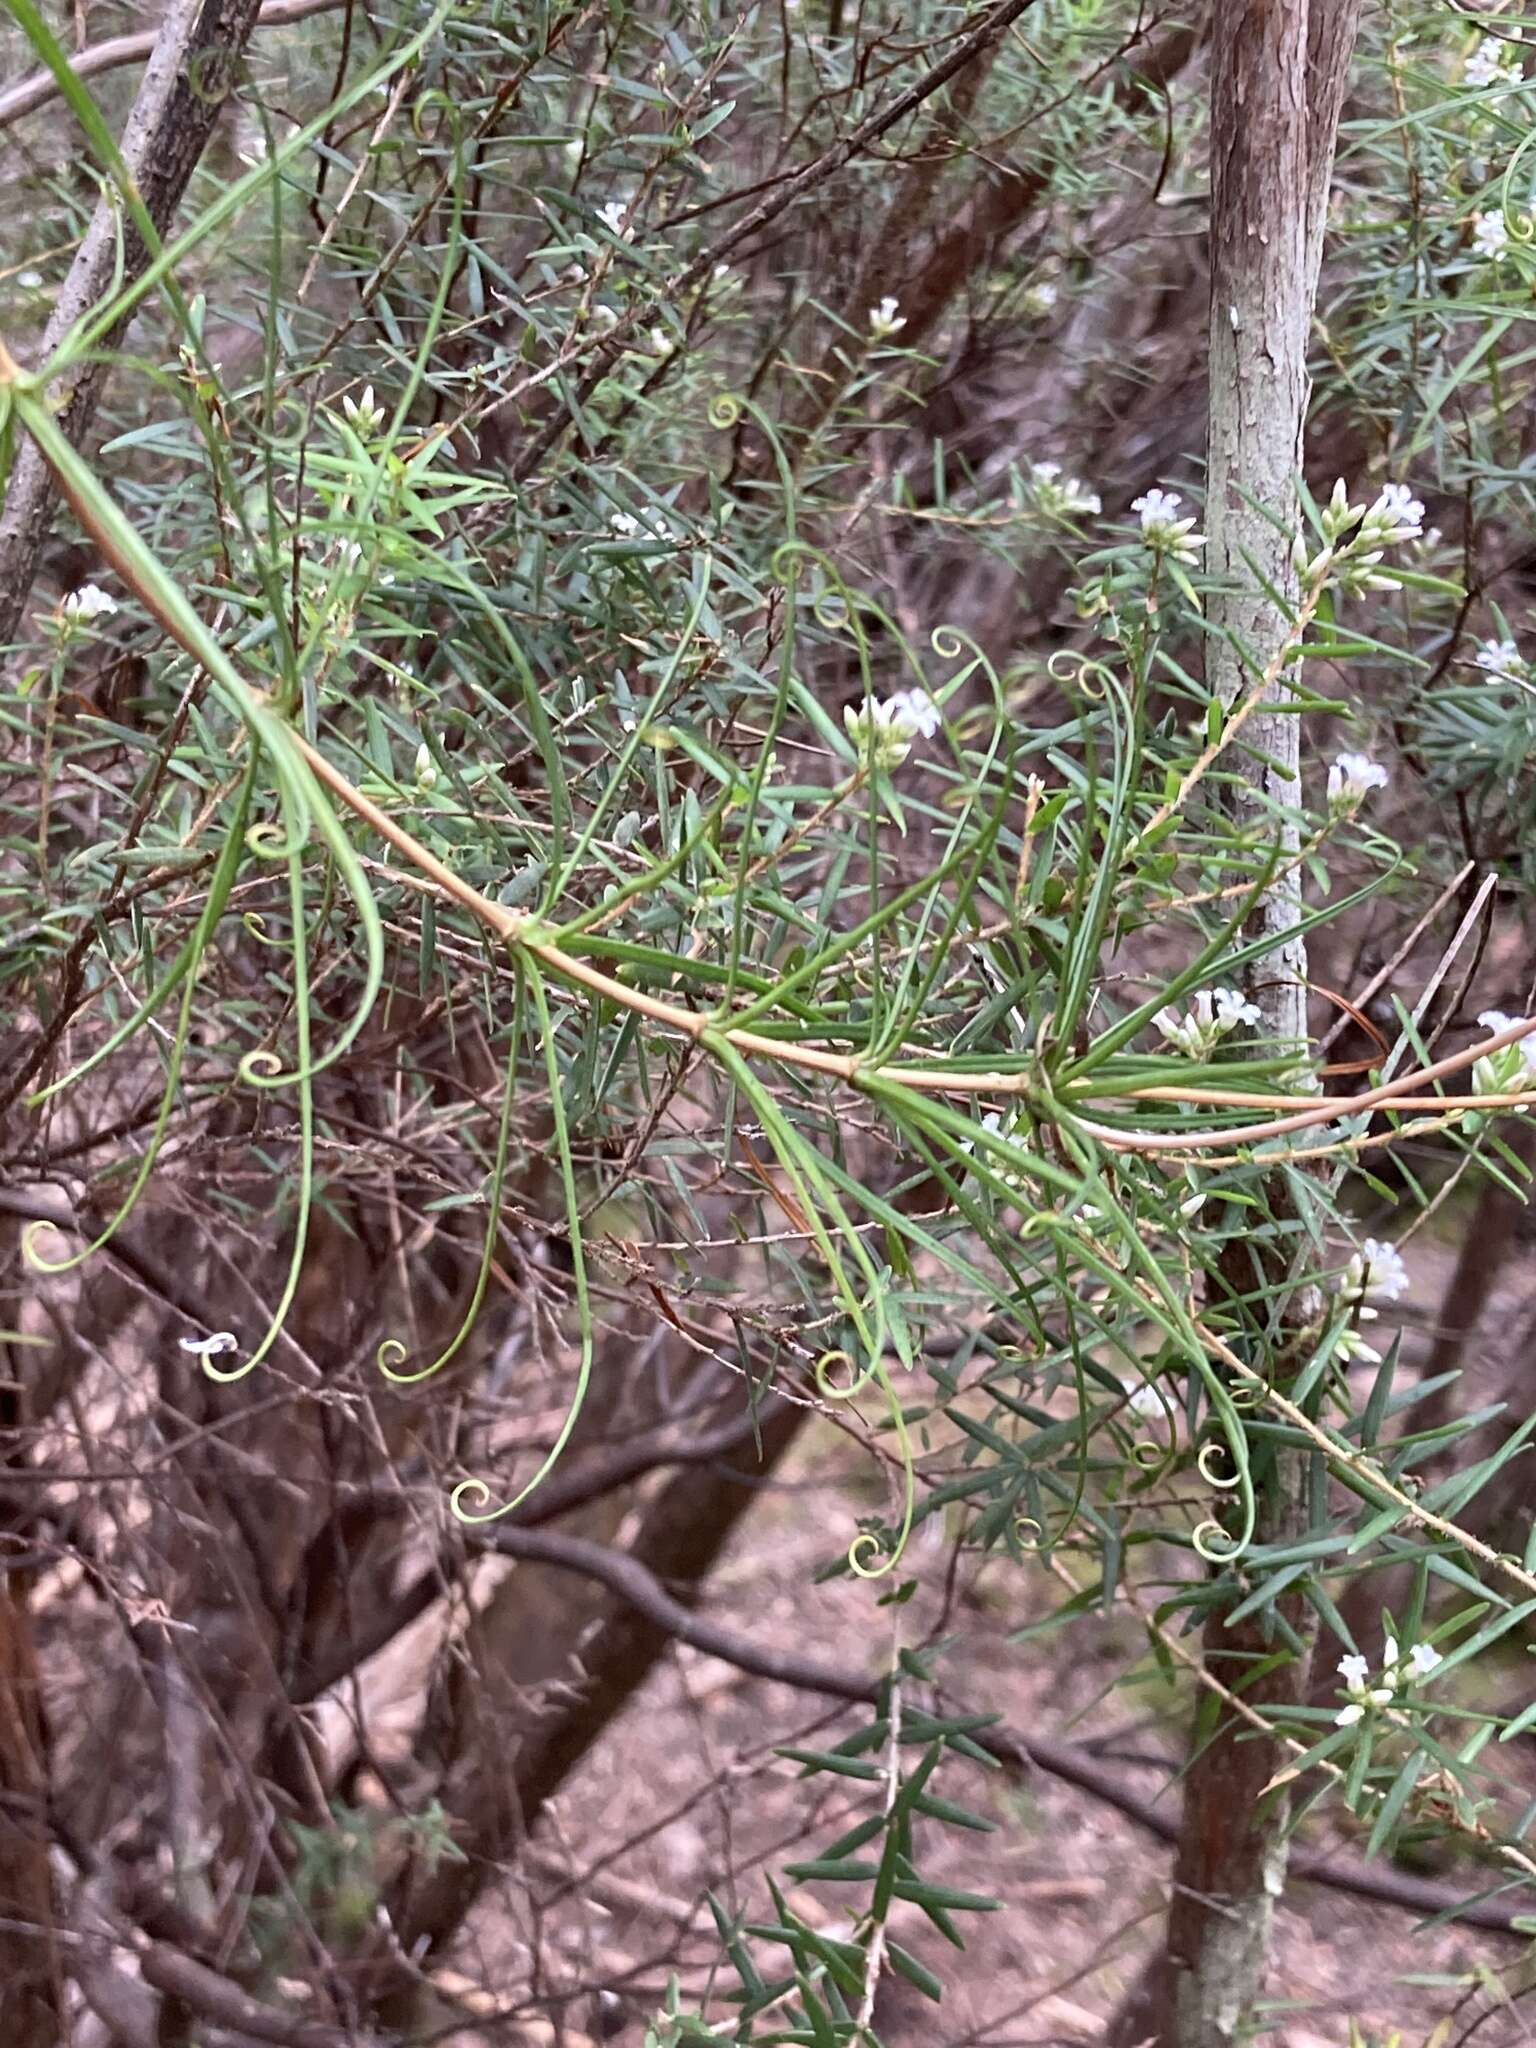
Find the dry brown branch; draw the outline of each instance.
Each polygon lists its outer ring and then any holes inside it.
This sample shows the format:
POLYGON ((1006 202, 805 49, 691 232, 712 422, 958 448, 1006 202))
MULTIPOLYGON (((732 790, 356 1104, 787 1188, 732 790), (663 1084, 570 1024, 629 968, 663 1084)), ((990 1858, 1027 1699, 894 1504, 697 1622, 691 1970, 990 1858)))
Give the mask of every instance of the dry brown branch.
MULTIPOLYGON (((143 62, 152 55, 159 31, 151 30, 119 35, 88 46, 71 56, 71 70, 82 80, 143 62)), ((53 73, 43 68, 0 92, 0 132, 59 97, 62 90, 53 73)), ((254 24, 259 28, 288 26, 315 15, 338 10, 347 0, 264 0, 254 24)))

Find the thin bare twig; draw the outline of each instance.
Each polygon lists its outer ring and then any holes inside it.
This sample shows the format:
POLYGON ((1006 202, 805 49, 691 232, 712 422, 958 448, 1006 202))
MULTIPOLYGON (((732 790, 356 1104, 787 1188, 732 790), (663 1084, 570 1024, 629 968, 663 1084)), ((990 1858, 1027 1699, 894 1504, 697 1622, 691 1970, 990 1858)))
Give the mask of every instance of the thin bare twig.
MULTIPOLYGON (((159 30, 146 30, 109 38, 75 53, 70 66, 77 78, 85 79, 145 61, 153 51, 159 30)), ((39 70, 0 93, 0 131, 59 97, 62 90, 52 71, 39 70)), ((334 11, 346 4, 346 0, 266 0, 255 21, 258 28, 288 26, 322 12, 334 11)))

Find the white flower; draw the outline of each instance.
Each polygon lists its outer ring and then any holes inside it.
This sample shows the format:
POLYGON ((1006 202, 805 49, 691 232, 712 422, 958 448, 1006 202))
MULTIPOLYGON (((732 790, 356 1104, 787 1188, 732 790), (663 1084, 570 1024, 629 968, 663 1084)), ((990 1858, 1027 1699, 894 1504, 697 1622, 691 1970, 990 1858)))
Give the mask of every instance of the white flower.
POLYGON ((922 689, 901 690, 887 700, 866 699, 862 706, 848 705, 844 711, 844 725, 862 759, 871 761, 876 770, 891 771, 905 760, 915 737, 930 737, 938 728, 941 718, 933 699, 922 689))
POLYGON ((660 326, 650 328, 649 339, 650 353, 665 360, 675 352, 676 342, 673 336, 660 326))
POLYGON ((1371 1687, 1369 1662, 1363 1655, 1352 1652, 1341 1658, 1337 1667, 1350 1697, 1350 1705, 1334 1717, 1337 1725, 1354 1725, 1370 1707, 1387 1707, 1394 1700, 1397 1677, 1395 1670, 1396 1644, 1389 1635, 1386 1639, 1387 1663, 1382 1682, 1371 1687))
POLYGON ((877 306, 869 309, 869 334, 876 340, 890 339, 907 324, 905 317, 898 314, 899 301, 893 296, 882 297, 877 306))
MULTIPOLYGON (((1025 1176, 1010 1167, 989 1148, 978 1148, 972 1140, 968 1147, 973 1153, 978 1151, 990 1175, 1012 1191, 1022 1193, 1027 1185, 1025 1176)), ((988 1111, 981 1121, 981 1130, 1007 1143, 1012 1142, 1020 1136, 1021 1114, 1016 1108, 1005 1116, 998 1111, 988 1111)))
POLYGON ((1351 504, 1347 488, 1343 479, 1337 478, 1327 506, 1323 509, 1320 522, 1325 536, 1332 543, 1364 517, 1364 508, 1351 504))
MULTIPOLYGON (((1477 1023, 1491 1033, 1500 1033, 1526 1023, 1526 1019, 1490 1009, 1478 1015, 1477 1023)), ((1527 1067, 1536 1070, 1536 1034, 1531 1034, 1505 1049, 1517 1052, 1527 1067)))
POLYGON ((1399 1648, 1396 1638, 1390 1632, 1384 1635, 1384 1657, 1386 1673, 1390 1674, 1396 1666, 1399 1656, 1399 1648))
MULTIPOLYGON (((1476 1094, 1500 1094, 1521 1091, 1536 1083, 1536 1033, 1477 1059, 1473 1068, 1473 1087, 1476 1094)), ((1479 1013, 1478 1024, 1491 1033, 1501 1033, 1527 1021, 1496 1010, 1479 1013)))
POLYGON ((202 1338, 184 1338, 179 1341, 179 1348, 188 1353, 204 1357, 217 1356, 238 1348, 238 1338, 232 1333, 225 1331, 202 1338))
POLYGON ((1036 501, 1041 510, 1052 516, 1065 517, 1098 513, 1101 509, 1101 498, 1076 478, 1062 479, 1061 465, 1053 462, 1031 464, 1030 481, 1036 501))
POLYGON ((1058 288, 1053 282, 1043 280, 1028 287, 1022 295, 1021 306, 1026 317, 1034 319, 1046 318, 1055 308, 1059 298, 1058 288))
POLYGON ((924 688, 912 688, 896 692, 889 701, 890 712, 899 721, 909 726, 914 734, 925 739, 930 738, 941 728, 942 716, 935 701, 924 688))
POLYGON ((117 601, 108 593, 93 583, 88 583, 65 597, 58 608, 62 617, 81 623, 89 623, 98 618, 115 614, 119 609, 117 601))
POLYGON ((1257 1025, 1261 1020, 1261 1014, 1258 1008, 1235 990, 1225 987, 1218 987, 1213 990, 1218 1028, 1223 1034, 1242 1024, 1257 1025))
POLYGON ((1192 565, 1198 558, 1198 551, 1206 545, 1206 536, 1195 531, 1196 519, 1178 517, 1182 501, 1180 495, 1153 487, 1132 502, 1131 510, 1139 514, 1143 538, 1156 554, 1165 554, 1174 561, 1192 565))
POLYGON ((1154 1419, 1163 1419, 1165 1414, 1164 1404, 1153 1384, 1144 1382, 1131 1389, 1126 1400, 1129 1409, 1138 1416, 1154 1419))
MULTIPOLYGON (((1338 1284, 1340 1294, 1367 1299, 1395 1300, 1407 1291, 1410 1283, 1407 1267, 1392 1243, 1367 1238, 1346 1264, 1338 1284)), ((1394 1661, 1396 1652, 1393 1647, 1388 1662, 1394 1661)))
POLYGON ((622 537, 632 537, 640 533, 640 522, 635 516, 620 510, 610 515, 610 525, 614 531, 622 537))
POLYGON ((373 432, 383 423, 383 410, 376 401, 372 383, 366 385, 355 400, 350 394, 344 395, 341 402, 344 415, 361 436, 365 436, 373 432))
POLYGON ((845 728, 862 760, 867 761, 874 769, 888 772, 899 766, 908 756, 913 735, 905 724, 896 722, 891 703, 866 699, 862 706, 848 705, 844 710, 845 728))
POLYGON ((1503 211, 1499 209, 1478 214, 1473 220, 1472 249, 1475 254, 1491 262, 1498 262, 1508 251, 1510 240, 1509 226, 1503 211))
POLYGON ((628 211, 628 204, 621 200, 611 200, 597 210, 604 225, 613 235, 628 240, 632 231, 625 223, 625 217, 628 211))
POLYGON ((1498 37, 1486 35, 1466 63, 1463 74, 1463 84, 1474 90, 1483 90, 1496 85, 1516 84, 1522 81, 1519 55, 1515 46, 1498 37))
POLYGON ((17 274, 17 285, 24 290, 33 291, 40 289, 44 283, 44 278, 41 272, 28 268, 17 274))
POLYGON ((1410 1681, 1425 1678, 1439 1666, 1443 1660, 1439 1652, 1428 1644, 1416 1644, 1410 1652, 1408 1661, 1410 1681))
POLYGON ((1365 755, 1344 751, 1337 756, 1328 773, 1327 794, 1330 808, 1337 811, 1351 810, 1357 806, 1371 790, 1386 787, 1389 781, 1388 770, 1365 755))
POLYGON ((1518 682, 1524 678, 1527 666, 1514 640, 1495 640, 1490 638, 1480 643, 1475 659, 1475 665, 1490 675, 1495 681, 1518 682))
POLYGON ((1261 1020, 1261 1011, 1237 991, 1224 986, 1198 992, 1182 1015, 1170 1005, 1159 1010, 1152 1019, 1153 1026, 1173 1048, 1196 1060, 1207 1056, 1224 1037, 1241 1025, 1257 1025, 1261 1020))
POLYGON ((1351 503, 1344 479, 1337 479, 1328 503, 1320 510, 1319 523, 1325 546, 1313 555, 1305 532, 1296 534, 1291 551, 1291 564, 1308 590, 1332 580, 1348 595, 1400 589, 1400 582, 1380 571, 1384 547, 1421 537, 1424 508, 1404 484, 1388 484, 1369 508, 1351 503), (1354 527, 1360 530, 1347 538, 1354 527))
POLYGON ((1397 545, 1419 537, 1423 530, 1424 506, 1412 493, 1408 486, 1400 483, 1387 483, 1365 514, 1359 538, 1362 545, 1369 547, 1397 545))

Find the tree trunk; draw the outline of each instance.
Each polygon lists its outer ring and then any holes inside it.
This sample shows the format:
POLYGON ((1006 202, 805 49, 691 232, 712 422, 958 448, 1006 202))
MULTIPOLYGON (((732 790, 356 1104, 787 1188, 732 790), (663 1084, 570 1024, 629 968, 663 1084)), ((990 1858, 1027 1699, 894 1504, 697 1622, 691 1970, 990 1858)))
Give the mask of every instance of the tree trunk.
MULTIPOLYGON (((121 153, 152 221, 162 234, 167 229, 220 113, 259 8, 259 0, 171 0, 122 137, 121 153)), ((51 475, 30 439, 21 439, 0 512, 0 647, 16 640, 56 497, 51 475)), ((73 262, 45 330, 41 353, 46 358, 81 317, 112 288, 120 233, 126 282, 144 270, 148 253, 112 195, 104 195, 73 262)), ((106 366, 99 353, 74 370, 59 416, 72 442, 79 445, 90 431, 106 366)))
MULTIPOLYGON (((1292 629, 1264 584, 1294 600, 1296 585, 1290 562, 1308 385, 1306 363, 1336 132, 1359 15, 1359 1, 1302 0, 1234 0, 1217 11, 1213 40, 1208 565, 1212 578, 1208 675, 1215 693, 1230 706, 1283 650, 1292 629)), ((1287 1752, 1228 1709, 1211 1733, 1207 1698, 1189 1771, 1165 1950, 1118 2021, 1113 2038, 1175 2048, 1232 2048, 1250 2018, 1266 1976, 1274 1902, 1285 1882, 1289 1804, 1284 1792, 1261 1796, 1287 1752)), ((1247 722, 1232 802, 1237 824, 1277 856, 1278 878, 1256 906, 1247 934, 1272 942, 1249 984, 1264 1039, 1304 1047, 1307 1039, 1306 957, 1299 927, 1298 827, 1284 813, 1300 799, 1300 718, 1262 705, 1247 722)), ((1305 1698, 1310 1647, 1306 1606, 1299 1595, 1276 1603, 1279 1615, 1306 1647, 1263 1668, 1284 1646, 1271 1614, 1260 1611, 1235 1630, 1213 1612, 1202 1649, 1208 1675, 1270 1719, 1305 1698)), ((1302 1285, 1273 1293, 1295 1260, 1239 1240, 1221 1276, 1242 1322, 1237 1342, 1286 1377, 1292 1334, 1308 1313, 1302 1285)), ((1255 1456, 1258 1545, 1300 1536, 1309 1522, 1307 1454, 1285 1449, 1255 1456)), ((1271 1213, 1282 1222, 1297 1212, 1283 1171, 1268 1192, 1271 1213)))

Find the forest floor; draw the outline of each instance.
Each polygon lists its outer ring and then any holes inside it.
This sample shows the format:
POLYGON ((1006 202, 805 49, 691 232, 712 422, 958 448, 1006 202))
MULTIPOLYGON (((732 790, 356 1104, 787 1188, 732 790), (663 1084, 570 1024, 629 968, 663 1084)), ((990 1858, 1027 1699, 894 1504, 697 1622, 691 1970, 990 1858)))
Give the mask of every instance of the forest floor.
MULTIPOLYGON (((689 1649, 675 1649, 562 1793, 526 1865, 480 1906, 458 1961, 527 2006, 521 2039, 576 2047, 610 2036, 637 2043, 677 1969, 686 1999, 708 1989, 707 1962, 719 1952, 703 1894, 754 1920, 771 1917, 765 1875, 815 1853, 883 1796, 883 1786, 823 1776, 809 1786, 773 1747, 794 1742, 825 1747, 855 1727, 857 1713, 757 1679, 689 1649)), ((1128 1609, 1019 1644, 1015 1632, 1048 1611, 1064 1590, 1038 1563, 993 1556, 951 1592, 947 1615, 919 1534, 910 1564, 922 1586, 909 1603, 872 1612, 879 1591, 845 1576, 816 1586, 812 1575, 847 1543, 860 1505, 853 1446, 821 1424, 745 1524, 707 1590, 706 1612, 759 1642, 835 1664, 887 1636, 920 1643, 940 1620, 953 1647, 943 1663, 947 1697, 997 1713, 1014 1730, 1093 1744, 1101 1763, 1176 1816, 1178 1744, 1190 1702, 1137 1653, 1147 1638, 1128 1609)), ((998 1898, 1001 1912, 961 1915, 965 1954, 950 1949, 914 1907, 898 1906, 892 1933, 944 1978, 940 2006, 896 1979, 877 2010, 883 2038, 895 2048, 1007 2048, 1095 2041, 1157 1939, 1167 1896, 1169 1847, 1107 1804, 1043 1772, 1024 1777, 951 1762, 941 1790, 998 1822, 990 1835, 925 1824, 919 1865, 926 1877, 998 1898)), ((1442 2018, 1455 2014, 1446 2048, 1474 2029, 1481 2048, 1526 2038, 1522 2007, 1501 2005, 1477 1980, 1520 1961, 1520 1941, 1451 1925, 1422 1929, 1410 1913, 1303 1883, 1288 1890, 1279 1910, 1265 2041, 1275 2048, 1344 2048, 1352 2018, 1375 2045, 1400 2028, 1405 2048, 1421 2048, 1442 2018)), ((1527 1324, 1536 1295, 1536 1256, 1512 1259, 1480 1322, 1485 1344, 1527 1324)), ((1451 1254, 1432 1242, 1415 1248, 1405 1347, 1410 1361, 1431 1333, 1420 1305, 1441 1299, 1451 1254)), ((834 1931, 863 1888, 789 1883, 789 1902, 813 1924, 834 1931)), ((1360 1853, 1363 1845, 1334 1800, 1301 1833, 1308 1850, 1360 1853)), ((1536 1794, 1536 1746, 1524 1740, 1499 1751, 1499 1768, 1536 1794)), ((1498 1680, 1509 1693, 1529 1684, 1522 1655, 1514 1651, 1498 1680)), ((1470 1400, 1489 1361, 1472 1357, 1465 1383, 1470 1400)))

